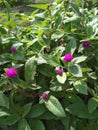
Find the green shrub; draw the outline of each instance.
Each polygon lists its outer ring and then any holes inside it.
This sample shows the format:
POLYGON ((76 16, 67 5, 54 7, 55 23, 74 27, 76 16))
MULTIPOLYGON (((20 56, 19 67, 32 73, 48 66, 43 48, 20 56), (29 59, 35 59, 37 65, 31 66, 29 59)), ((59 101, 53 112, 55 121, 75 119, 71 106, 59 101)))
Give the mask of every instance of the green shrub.
POLYGON ((98 59, 98 10, 94 2, 91 6, 86 1, 83 5, 80 1, 76 2, 63 0, 56 0, 56 2, 47 4, 33 4, 29 6, 33 8, 37 8, 37 10, 33 11, 30 16, 22 13, 22 14, 17 13, 13 15, 16 19, 12 19, 12 14, 9 11, 7 15, 4 16, 6 20, 0 26, 0 127, 4 130, 71 130, 97 130, 98 126, 98 59), (20 27, 18 22, 22 22, 20 27), (7 20, 8 15, 8 22, 7 20))
MULTIPOLYGON (((26 4, 33 2, 32 3, 34 2, 31 0, 7 0, 7 1, 11 6, 15 6, 18 5, 16 6, 26 4)), ((0 3, 1 7, 2 7, 4 0, 0 0, 2 1, 0 2, 1 4, 0 3)))

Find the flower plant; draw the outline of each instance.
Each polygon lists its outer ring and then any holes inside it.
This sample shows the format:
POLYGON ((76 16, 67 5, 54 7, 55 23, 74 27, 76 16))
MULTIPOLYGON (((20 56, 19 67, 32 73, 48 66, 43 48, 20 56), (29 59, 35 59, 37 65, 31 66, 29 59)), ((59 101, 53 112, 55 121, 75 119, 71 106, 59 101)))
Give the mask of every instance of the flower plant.
MULTIPOLYGON (((14 16, 17 19, 21 21, 21 27, 18 23, 14 24, 13 18, 11 12, 7 15, 5 15, 5 22, 0 23, 0 126, 2 130, 98 130, 98 9, 96 6, 96 1, 92 1, 92 6, 88 1, 84 1, 82 4, 81 1, 69 0, 57 0, 51 4, 50 3, 44 4, 32 4, 28 6, 31 8, 37 9, 29 15, 16 13, 14 16)), ((8 2, 7 4, 7 10, 8 8, 8 2)))

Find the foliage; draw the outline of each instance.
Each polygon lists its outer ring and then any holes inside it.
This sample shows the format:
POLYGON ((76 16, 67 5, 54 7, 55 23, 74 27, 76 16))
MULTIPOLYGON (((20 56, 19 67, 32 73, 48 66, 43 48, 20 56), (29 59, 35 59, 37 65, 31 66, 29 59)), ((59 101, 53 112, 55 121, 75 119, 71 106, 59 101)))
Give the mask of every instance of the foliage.
MULTIPOLYGON (((11 6, 16 6, 16 5, 23 5, 23 4, 26 5, 26 4, 30 4, 30 3, 47 3, 47 2, 50 2, 50 0, 44 0, 43 2, 42 0, 6 0, 11 6)), ((2 7, 3 3, 5 0, 0 0, 0 3, 1 5, 0 6, 2 7), (2 3, 2 4, 1 3, 2 3)))
POLYGON ((65 0, 55 0, 57 1, 45 4, 30 4, 29 7, 36 9, 29 15, 22 13, 12 13, 8 2, 5 3, 7 10, 7 14, 1 13, 0 16, 3 19, 0 19, 1 24, 0 25, 0 127, 4 130, 93 130, 93 129, 97 130, 98 124, 98 78, 98 44, 97 46, 98 39, 98 14, 97 1, 94 1, 91 5, 89 0, 87 0, 82 3, 80 1, 76 2, 72 0, 69 1, 65 0))
MULTIPOLYGON (((25 4, 33 2, 32 0, 27 0, 29 1, 25 0, 7 0, 5 1, 9 2, 10 5, 13 6, 20 4, 21 6, 21 4, 25 4)), ((1 0, 0 3, 2 3, 6 0, 1 0)))

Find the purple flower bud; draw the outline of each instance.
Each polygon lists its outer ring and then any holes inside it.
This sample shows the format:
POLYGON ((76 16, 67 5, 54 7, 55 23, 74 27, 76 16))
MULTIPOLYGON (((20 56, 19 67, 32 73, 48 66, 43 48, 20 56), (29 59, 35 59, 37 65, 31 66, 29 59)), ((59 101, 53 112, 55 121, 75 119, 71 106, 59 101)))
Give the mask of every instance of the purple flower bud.
POLYGON ((46 99, 47 98, 47 94, 43 93, 41 96, 42 99, 46 99))
POLYGON ((16 50, 16 48, 15 47, 11 47, 11 52, 15 52, 16 50))
POLYGON ((6 75, 7 77, 12 78, 16 77, 17 75, 17 70, 14 68, 9 68, 8 70, 7 68, 6 75))
POLYGON ((69 54, 65 54, 63 59, 65 62, 69 62, 74 58, 72 54, 68 53, 69 54))
POLYGON ((57 74, 62 74, 63 70, 62 69, 58 69, 57 71, 56 69, 57 74))
POLYGON ((86 41, 82 43, 83 47, 89 47, 90 46, 90 42, 86 41))

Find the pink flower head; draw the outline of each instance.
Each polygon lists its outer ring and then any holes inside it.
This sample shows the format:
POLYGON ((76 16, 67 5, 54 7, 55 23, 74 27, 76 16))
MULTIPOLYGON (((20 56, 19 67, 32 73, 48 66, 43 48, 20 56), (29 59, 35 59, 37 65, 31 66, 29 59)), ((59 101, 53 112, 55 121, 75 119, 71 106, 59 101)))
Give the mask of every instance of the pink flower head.
POLYGON ((57 71, 56 69, 57 74, 62 74, 63 70, 62 69, 58 69, 57 71))
POLYGON ((65 54, 63 59, 65 62, 69 62, 74 58, 72 54, 68 53, 69 54, 65 54))
POLYGON ((17 75, 17 70, 14 68, 9 68, 8 70, 7 68, 6 75, 7 77, 12 78, 16 77, 17 75))
POLYGON ((16 48, 15 47, 11 47, 11 52, 15 52, 16 50, 16 48))
POLYGON ((42 99, 46 99, 47 98, 47 94, 43 93, 41 96, 42 99))
POLYGON ((90 46, 90 42, 86 41, 82 43, 83 47, 89 47, 90 46))

